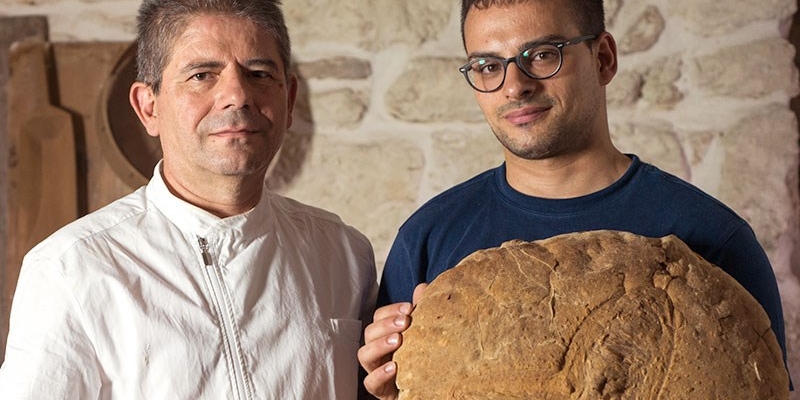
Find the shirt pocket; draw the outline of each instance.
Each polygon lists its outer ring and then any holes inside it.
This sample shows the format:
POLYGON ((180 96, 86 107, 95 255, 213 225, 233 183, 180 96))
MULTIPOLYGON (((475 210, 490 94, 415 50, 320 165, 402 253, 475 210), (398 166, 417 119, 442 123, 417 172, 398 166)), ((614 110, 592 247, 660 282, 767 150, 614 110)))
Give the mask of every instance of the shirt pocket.
POLYGON ((332 318, 330 320, 333 333, 336 338, 340 338, 344 340, 348 339, 355 342, 358 346, 361 338, 363 325, 361 320, 353 319, 338 319, 332 318))

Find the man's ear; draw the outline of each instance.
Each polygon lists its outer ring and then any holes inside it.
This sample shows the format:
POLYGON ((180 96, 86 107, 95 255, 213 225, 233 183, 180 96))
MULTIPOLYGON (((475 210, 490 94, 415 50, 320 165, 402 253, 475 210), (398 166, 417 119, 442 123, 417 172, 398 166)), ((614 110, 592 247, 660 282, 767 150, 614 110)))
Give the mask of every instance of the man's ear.
POLYGON ((150 85, 145 84, 137 81, 132 84, 129 95, 130 104, 149 135, 155 137, 159 136, 157 120, 157 116, 155 110, 156 97, 150 85))
POLYGON ((611 34, 607 32, 603 32, 597 39, 598 45, 598 52, 597 56, 598 68, 598 75, 600 80, 600 84, 604 86, 610 83, 617 71, 618 65, 618 61, 617 48, 615 40, 611 34))
POLYGON ((288 81, 287 91, 288 89, 287 98, 288 103, 287 106, 287 112, 288 112, 286 129, 288 129, 292 126, 294 117, 293 116, 294 107, 296 102, 299 85, 298 79, 295 74, 291 74, 288 81))

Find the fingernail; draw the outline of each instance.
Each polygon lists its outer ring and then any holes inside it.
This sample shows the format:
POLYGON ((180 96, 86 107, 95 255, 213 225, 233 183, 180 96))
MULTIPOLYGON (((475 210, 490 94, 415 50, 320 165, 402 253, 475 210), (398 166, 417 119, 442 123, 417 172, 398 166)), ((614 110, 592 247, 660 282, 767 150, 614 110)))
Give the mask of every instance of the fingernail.
POLYGON ((384 367, 384 371, 388 373, 392 373, 395 371, 396 367, 395 363, 394 362, 390 362, 384 367))
POLYGON ((404 304, 402 304, 400 308, 400 312, 406 315, 410 312, 411 306, 410 304, 406 303, 404 304))
POLYGON ((393 322, 395 326, 400 327, 404 327, 406 323, 406 319, 405 316, 399 316, 395 318, 393 322))
POLYGON ((398 344, 399 340, 399 339, 398 335, 392 335, 387 338, 387 343, 391 345, 394 345, 398 344))

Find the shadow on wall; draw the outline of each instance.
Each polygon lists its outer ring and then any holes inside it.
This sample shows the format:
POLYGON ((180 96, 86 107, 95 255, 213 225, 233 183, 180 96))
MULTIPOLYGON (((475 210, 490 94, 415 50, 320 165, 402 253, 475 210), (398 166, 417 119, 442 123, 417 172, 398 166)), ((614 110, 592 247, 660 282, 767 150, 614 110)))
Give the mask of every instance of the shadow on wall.
POLYGON ((293 181, 299 175, 312 147, 315 125, 309 97, 310 91, 306 79, 302 76, 293 61, 291 72, 298 78, 298 91, 293 113, 293 122, 292 126, 285 136, 280 150, 268 171, 267 182, 270 189, 274 191, 279 191, 293 181))

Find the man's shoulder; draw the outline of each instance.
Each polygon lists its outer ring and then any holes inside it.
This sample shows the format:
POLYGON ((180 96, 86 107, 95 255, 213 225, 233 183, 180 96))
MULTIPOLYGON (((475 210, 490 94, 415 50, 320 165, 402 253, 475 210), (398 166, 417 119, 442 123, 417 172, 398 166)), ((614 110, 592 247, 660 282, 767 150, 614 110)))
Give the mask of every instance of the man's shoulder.
POLYGON ((494 168, 483 172, 463 182, 457 184, 447 189, 436 195, 424 203, 417 211, 422 212, 430 211, 439 212, 444 209, 455 207, 472 207, 476 205, 467 201, 492 195, 495 191, 491 190, 492 185, 494 185, 498 168, 494 168))
POLYGON ((285 216, 290 218, 316 221, 333 225, 344 225, 342 219, 334 212, 279 194, 272 192, 269 195, 270 203, 274 209, 278 212, 278 216, 285 216))
POLYGON ((664 202, 679 206, 683 204, 701 213, 711 210, 725 214, 737 215, 731 208, 715 197, 693 183, 661 169, 651 164, 642 163, 641 170, 641 177, 638 181, 639 191, 649 197, 649 202, 656 204, 664 202))
POLYGON ((307 233, 318 232, 328 233, 333 232, 340 232, 357 239, 367 241, 366 236, 355 228, 344 222, 340 216, 332 211, 272 192, 269 195, 271 205, 275 211, 274 217, 287 220, 293 228, 303 227, 307 233))
POLYGON ((448 220, 457 220, 468 214, 473 214, 483 205, 488 204, 487 198, 498 195, 494 187, 496 182, 496 174, 500 172, 500 166, 483 172, 440 193, 426 201, 413 213, 409 217, 400 229, 405 230, 420 224, 432 224, 447 225, 443 223, 448 220))
MULTIPOLYGON (((43 254, 59 254, 79 243, 84 242, 101 233, 106 232, 119 226, 134 217, 147 211, 145 192, 143 187, 131 193, 118 199, 65 225, 54 232, 31 249, 28 255, 43 254)), ((137 238, 128 238, 133 241, 137 238)))

